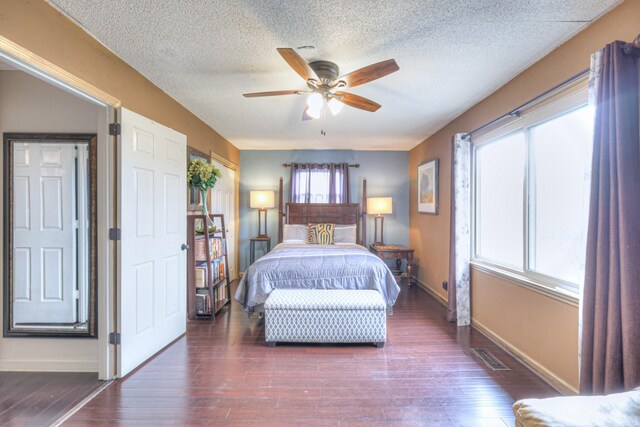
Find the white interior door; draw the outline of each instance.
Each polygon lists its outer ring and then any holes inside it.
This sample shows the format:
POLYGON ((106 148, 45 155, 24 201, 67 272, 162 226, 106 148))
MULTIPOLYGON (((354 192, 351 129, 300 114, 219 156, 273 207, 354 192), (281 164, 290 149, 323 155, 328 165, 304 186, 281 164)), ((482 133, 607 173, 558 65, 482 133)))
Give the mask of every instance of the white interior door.
POLYGON ((76 291, 76 231, 78 223, 75 217, 76 194, 75 173, 76 146, 72 144, 26 143, 16 143, 14 153, 14 219, 14 245, 13 249, 14 285, 14 325, 22 323, 73 323, 77 321, 76 299, 79 295, 76 291))
POLYGON ((229 264, 229 279, 233 281, 236 277, 235 242, 235 171, 225 166, 214 160, 211 162, 221 171, 222 176, 217 182, 212 191, 212 212, 218 214, 223 214, 225 222, 228 260, 229 264))
POLYGON ((119 183, 120 189, 119 220, 121 231, 119 265, 118 324, 121 335, 118 358, 118 371, 121 378, 186 331, 186 252, 180 249, 186 239, 186 136, 123 108, 120 113, 121 129, 121 143, 119 149, 119 183))

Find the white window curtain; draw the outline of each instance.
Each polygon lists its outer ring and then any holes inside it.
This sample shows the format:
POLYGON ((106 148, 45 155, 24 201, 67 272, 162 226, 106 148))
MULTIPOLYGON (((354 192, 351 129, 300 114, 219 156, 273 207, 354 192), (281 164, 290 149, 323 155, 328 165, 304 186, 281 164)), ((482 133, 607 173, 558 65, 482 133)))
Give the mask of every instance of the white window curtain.
POLYGON ((470 325, 470 266, 471 244, 471 144, 469 135, 461 133, 454 135, 452 143, 451 209, 449 282, 448 293, 448 312, 447 317, 450 322, 457 322, 457 326, 465 326, 470 325))

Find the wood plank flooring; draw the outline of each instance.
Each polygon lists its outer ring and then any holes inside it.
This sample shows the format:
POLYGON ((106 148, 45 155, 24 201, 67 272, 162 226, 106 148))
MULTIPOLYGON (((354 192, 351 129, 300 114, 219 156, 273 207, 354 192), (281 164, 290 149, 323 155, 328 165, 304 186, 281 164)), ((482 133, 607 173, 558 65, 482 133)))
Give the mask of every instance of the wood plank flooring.
POLYGON ((515 400, 526 397, 545 397, 558 394, 553 389, 475 330, 458 328, 446 321, 445 308, 416 286, 408 289, 404 283, 393 316, 388 318, 388 341, 383 349, 362 345, 279 345, 271 349, 265 346, 263 324, 257 319, 249 319, 235 302, 212 322, 190 322, 187 334, 125 379, 115 382, 67 421, 66 426, 139 425, 159 426, 242 425, 279 426, 315 425, 330 426, 390 426, 394 425, 455 426, 504 426, 515 424, 511 407, 515 400), (493 371, 469 352, 470 347, 485 347, 512 370, 508 371, 493 371))
POLYGON ((0 372, 0 426, 46 426, 52 424, 85 398, 104 384, 98 377, 98 373, 66 373, 58 372, 54 373, 44 372, 0 372))

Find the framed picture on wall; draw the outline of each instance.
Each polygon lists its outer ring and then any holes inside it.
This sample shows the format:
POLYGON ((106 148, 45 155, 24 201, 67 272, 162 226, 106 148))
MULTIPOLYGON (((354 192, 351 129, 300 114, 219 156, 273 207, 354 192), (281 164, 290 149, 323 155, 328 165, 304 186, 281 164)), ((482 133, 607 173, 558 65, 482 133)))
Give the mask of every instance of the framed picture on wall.
POLYGON ((438 189, 439 185, 438 181, 439 165, 439 159, 435 159, 424 162, 418 166, 417 173, 418 210, 419 213, 433 214, 438 215, 438 189))

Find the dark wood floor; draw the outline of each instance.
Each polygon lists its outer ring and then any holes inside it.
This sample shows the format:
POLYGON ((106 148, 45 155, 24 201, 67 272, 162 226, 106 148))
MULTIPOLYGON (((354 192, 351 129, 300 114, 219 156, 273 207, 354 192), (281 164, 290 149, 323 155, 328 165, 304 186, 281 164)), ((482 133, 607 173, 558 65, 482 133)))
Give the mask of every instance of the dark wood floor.
POLYGON ((99 381, 97 373, 57 373, 35 372, 31 373, 21 372, 0 372, 0 426, 46 426, 52 424, 89 395, 103 385, 103 382, 99 381))
POLYGON ((444 308, 420 288, 403 286, 393 317, 388 318, 388 342, 382 350, 371 346, 287 345, 268 348, 264 344, 264 330, 258 319, 249 319, 236 303, 213 323, 189 323, 187 335, 126 378, 113 384, 73 416, 65 426, 100 425, 244 425, 277 426, 297 425, 362 426, 416 425, 439 426, 504 426, 515 424, 511 407, 515 400, 526 397, 547 397, 558 393, 476 331, 446 323, 444 308), (487 348, 512 370, 508 371, 491 371, 468 351, 470 347, 487 348))

